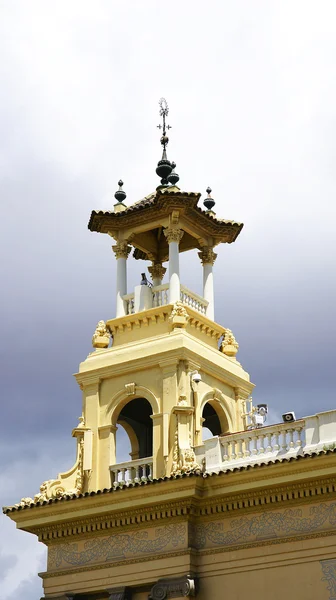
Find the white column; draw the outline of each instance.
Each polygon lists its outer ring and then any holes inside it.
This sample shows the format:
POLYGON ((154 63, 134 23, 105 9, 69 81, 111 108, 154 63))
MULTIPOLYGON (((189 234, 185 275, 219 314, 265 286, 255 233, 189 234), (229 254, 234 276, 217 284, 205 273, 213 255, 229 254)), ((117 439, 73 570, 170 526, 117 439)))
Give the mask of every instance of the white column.
POLYGON ((116 318, 126 315, 125 302, 122 297, 127 294, 127 263, 126 263, 128 255, 131 250, 131 248, 126 241, 122 241, 111 247, 115 254, 117 261, 116 293, 116 318))
POLYGON ((206 315, 210 320, 214 320, 214 294, 213 271, 213 265, 217 256, 214 252, 212 248, 206 247, 199 252, 199 256, 203 265, 203 296, 206 301, 208 301, 208 305, 206 311, 206 315))
POLYGON ((180 287, 179 264, 179 243, 183 236, 184 232, 180 229, 170 228, 164 229, 164 234, 168 242, 169 246, 169 304, 175 304, 175 302, 180 301, 180 287))

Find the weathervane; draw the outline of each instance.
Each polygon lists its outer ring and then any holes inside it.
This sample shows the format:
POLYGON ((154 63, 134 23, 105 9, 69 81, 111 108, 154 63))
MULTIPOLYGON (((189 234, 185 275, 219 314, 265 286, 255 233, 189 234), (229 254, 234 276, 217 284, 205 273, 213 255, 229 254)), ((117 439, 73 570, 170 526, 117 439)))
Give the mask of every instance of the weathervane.
POLYGON ((160 141, 163 148, 162 159, 158 163, 156 170, 157 175, 161 178, 161 185, 158 189, 162 187, 166 187, 170 184, 175 185, 179 181, 179 177, 175 171, 175 163, 172 163, 168 160, 166 152, 166 147, 169 141, 166 131, 172 127, 166 123, 166 117, 168 116, 169 110, 167 102, 165 98, 161 98, 159 101, 160 111, 159 113, 162 118, 162 123, 157 126, 161 131, 162 128, 162 135, 160 141))
POLYGON ((166 134, 166 127, 167 127, 168 130, 172 128, 169 124, 166 126, 166 117, 167 117, 169 112, 169 108, 167 102, 165 98, 161 98, 159 101, 160 111, 159 113, 162 117, 163 123, 158 125, 158 128, 163 130, 161 139, 160 141, 163 146, 165 150, 168 143, 169 139, 167 135, 166 134))

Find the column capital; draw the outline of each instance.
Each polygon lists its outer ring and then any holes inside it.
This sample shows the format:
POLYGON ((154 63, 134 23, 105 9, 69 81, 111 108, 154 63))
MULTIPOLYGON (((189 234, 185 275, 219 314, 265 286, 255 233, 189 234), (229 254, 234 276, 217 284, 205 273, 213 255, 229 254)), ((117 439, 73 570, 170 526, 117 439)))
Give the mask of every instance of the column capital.
POLYGON ((163 231, 169 245, 171 242, 175 242, 180 243, 181 240, 184 234, 184 232, 182 229, 170 227, 166 227, 163 231))
POLYGON ((110 588, 106 590, 108 592, 109 596, 109 600, 131 600, 131 589, 128 587, 123 586, 115 588, 110 588))
POLYGON ((163 264, 159 262, 153 262, 152 266, 148 267, 148 270, 153 280, 158 279, 162 281, 167 269, 161 265, 163 264))
POLYGON ((201 251, 198 254, 200 258, 202 265, 209 264, 213 265, 218 255, 214 252, 212 247, 203 247, 201 251))
POLYGON ((113 245, 112 248, 113 252, 115 253, 116 259, 123 258, 127 259, 129 254, 131 251, 132 247, 128 245, 128 241, 119 241, 121 242, 117 242, 117 244, 113 245))
POLYGON ((196 590, 195 581, 193 577, 189 575, 171 578, 165 578, 159 579, 157 583, 152 588, 149 596, 150 600, 161 600, 180 597, 194 597, 196 594, 196 590))

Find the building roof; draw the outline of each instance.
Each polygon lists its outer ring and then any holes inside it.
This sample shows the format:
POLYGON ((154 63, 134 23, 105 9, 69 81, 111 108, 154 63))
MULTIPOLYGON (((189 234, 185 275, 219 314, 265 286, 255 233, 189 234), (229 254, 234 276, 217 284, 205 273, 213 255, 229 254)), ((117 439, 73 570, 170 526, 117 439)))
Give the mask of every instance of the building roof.
POLYGON ((276 464, 294 462, 302 459, 313 458, 323 454, 327 455, 336 453, 336 447, 334 448, 316 450, 293 456, 279 457, 274 457, 266 459, 262 462, 254 463, 250 463, 238 466, 230 467, 224 470, 210 472, 210 471, 203 472, 198 470, 188 473, 173 475, 145 481, 135 482, 128 485, 121 485, 117 487, 105 488, 101 490, 99 489, 95 491, 65 495, 58 498, 54 498, 40 502, 33 502, 21 505, 20 504, 6 507, 3 507, 3 513, 7 515, 14 512, 49 505, 54 503, 68 501, 86 497, 119 492, 126 488, 139 487, 146 485, 152 485, 164 482, 187 477, 200 477, 204 478, 211 477, 219 477, 233 473, 247 471, 258 468, 264 468, 276 464))
MULTIPOLYGON (((201 193, 183 192, 174 186, 170 188, 159 189, 144 198, 123 210, 117 212, 109 211, 92 211, 88 226, 89 230, 101 233, 108 233, 117 239, 119 232, 132 230, 132 238, 130 242, 134 247, 148 255, 146 245, 143 237, 144 231, 152 232, 162 227, 167 227, 169 217, 173 211, 178 211, 179 217, 179 227, 187 232, 180 246, 180 252, 194 248, 202 249, 202 245, 206 245, 209 238, 213 239, 213 246, 222 243, 231 243, 235 241, 244 224, 229 220, 220 219, 211 211, 206 211, 197 206, 201 193), (141 240, 137 239, 137 226, 142 236, 141 240)), ((168 245, 163 235, 154 258, 161 260, 166 260, 168 256, 168 245)))

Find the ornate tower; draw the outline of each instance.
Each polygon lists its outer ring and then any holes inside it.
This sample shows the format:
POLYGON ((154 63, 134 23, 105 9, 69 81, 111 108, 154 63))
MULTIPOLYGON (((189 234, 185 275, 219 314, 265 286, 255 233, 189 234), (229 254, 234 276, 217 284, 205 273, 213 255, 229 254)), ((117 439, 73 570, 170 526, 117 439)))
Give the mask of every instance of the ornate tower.
MULTIPOLYGON (((295 421, 294 413, 288 413, 284 423, 264 428, 262 420, 248 420, 256 413, 245 408, 254 385, 236 358, 238 345, 232 332, 215 321, 213 270, 218 244, 235 242, 244 225, 216 217, 210 187, 202 209, 199 193, 180 191, 175 165, 167 159, 167 106, 163 99, 160 104, 163 153, 156 170, 162 182, 153 193, 127 206, 122 180, 115 195, 117 201, 112 211, 92 211, 88 229, 111 237, 116 269, 116 317, 99 322, 92 338, 93 350, 80 365, 76 378, 83 394, 82 415, 72 434, 77 440, 77 458, 71 470, 43 483, 38 494, 4 510, 20 528, 35 534, 48 546, 48 568, 43 574, 45 598, 57 600, 137 600, 179 598, 199 594, 199 600, 220 599, 224 588, 235 597, 267 598, 276 563, 302 565, 296 590, 302 590, 302 597, 321 597, 311 563, 322 552, 309 540, 325 534, 328 522, 335 522, 332 505, 316 506, 312 518, 307 507, 290 516, 282 505, 289 500, 298 503, 307 494, 336 492, 334 442, 336 435, 334 411, 295 421), (197 249, 203 274, 203 296, 184 287, 179 265, 180 253, 197 249), (131 451, 128 462, 116 463, 116 428, 123 427, 129 436, 131 451), (134 259, 144 264, 141 282, 132 290, 127 289, 127 262, 134 259), (263 548, 271 540, 281 543, 285 549, 269 552, 267 561, 263 548), (307 460, 297 469, 297 459, 313 455, 317 456, 313 464, 307 460), (315 579, 306 596, 304 583, 314 574, 315 579), (305 547, 295 538, 300 532, 308 540, 305 547), (212 437, 203 441, 202 428, 210 430, 212 437), (152 282, 145 274, 147 263, 152 282), (288 547, 288 536, 294 536, 288 547), (253 577, 263 569, 261 577, 253 577)), ((290 597, 283 575, 280 588, 290 597)))

